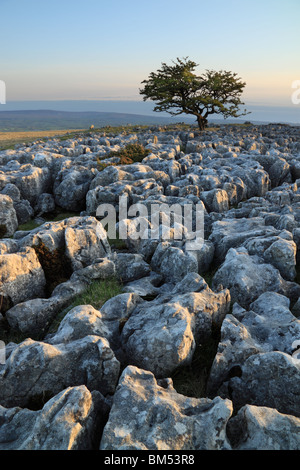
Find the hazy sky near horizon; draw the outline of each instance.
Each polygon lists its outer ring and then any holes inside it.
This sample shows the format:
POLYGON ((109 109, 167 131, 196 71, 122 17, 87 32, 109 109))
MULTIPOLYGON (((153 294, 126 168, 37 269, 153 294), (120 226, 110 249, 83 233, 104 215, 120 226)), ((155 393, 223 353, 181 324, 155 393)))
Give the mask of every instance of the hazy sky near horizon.
POLYGON ((75 0, 53 0, 49 3, 38 0, 0 0, 0 41, 1 45, 0 62, 0 79, 6 82, 7 100, 51 100, 142 99, 139 93, 141 82, 160 67, 162 62, 170 63, 178 57, 188 57, 199 65, 196 71, 200 73, 207 69, 230 70, 237 73, 247 84, 243 96, 244 102, 257 104, 291 105, 292 83, 300 78, 300 0, 213 0, 152 0, 148 2, 141 0, 90 0, 86 2, 75 0))

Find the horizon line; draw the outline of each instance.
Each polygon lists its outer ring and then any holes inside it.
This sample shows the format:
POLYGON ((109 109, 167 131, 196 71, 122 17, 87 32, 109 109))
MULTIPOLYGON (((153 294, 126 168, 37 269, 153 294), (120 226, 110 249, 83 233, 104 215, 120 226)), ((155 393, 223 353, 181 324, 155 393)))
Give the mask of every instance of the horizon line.
MULTIPOLYGON (((91 98, 79 99, 73 99, 75 98, 69 99, 62 98, 54 99, 29 99, 21 100, 23 99, 6 100, 6 104, 1 105, 4 106, 15 103, 39 102, 49 102, 49 103, 58 101, 63 102, 84 102, 89 101, 93 102, 98 101, 114 101, 135 102, 144 103, 143 99, 124 98, 112 97, 107 97, 103 98, 99 98, 95 99, 91 98)), ((295 105, 291 102, 289 105, 280 103, 275 104, 269 103, 263 103, 255 101, 245 101, 243 106, 253 106, 268 107, 295 108, 295 105)))

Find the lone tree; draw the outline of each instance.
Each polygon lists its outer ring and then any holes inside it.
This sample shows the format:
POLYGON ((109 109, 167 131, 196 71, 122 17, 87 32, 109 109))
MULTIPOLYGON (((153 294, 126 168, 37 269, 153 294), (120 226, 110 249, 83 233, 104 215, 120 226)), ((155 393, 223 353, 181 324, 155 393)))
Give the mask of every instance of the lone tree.
POLYGON ((151 100, 157 103, 153 111, 165 111, 173 115, 190 114, 195 116, 200 130, 204 130, 207 124, 207 117, 211 114, 222 114, 225 118, 230 117, 237 117, 249 114, 246 110, 240 112, 239 106, 244 105, 240 98, 246 83, 242 82, 235 72, 223 71, 218 71, 207 70, 203 75, 199 76, 195 75, 194 71, 198 64, 186 58, 182 59, 177 58, 177 62, 173 61, 173 65, 168 65, 162 62, 162 68, 155 72, 150 73, 149 78, 143 81, 144 88, 139 90, 140 94, 144 96, 142 101, 151 100))

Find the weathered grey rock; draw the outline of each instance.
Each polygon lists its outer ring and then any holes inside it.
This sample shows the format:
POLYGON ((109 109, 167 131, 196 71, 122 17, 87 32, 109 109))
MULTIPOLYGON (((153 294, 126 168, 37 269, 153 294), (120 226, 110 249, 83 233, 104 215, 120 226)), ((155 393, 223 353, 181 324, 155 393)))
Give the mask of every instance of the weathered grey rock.
POLYGON ((226 434, 226 425, 232 413, 232 405, 230 400, 223 400, 217 397, 213 400, 205 398, 198 399, 185 397, 174 390, 171 379, 156 381, 152 373, 129 365, 124 371, 120 379, 114 398, 108 421, 104 429, 100 445, 100 450, 220 450, 231 450, 226 434))
POLYGON ((293 230, 293 237, 295 244, 296 242, 297 248, 297 250, 296 259, 298 263, 300 260, 300 227, 293 230))
POLYGON ((259 256, 250 256, 244 247, 237 249, 231 248, 227 254, 224 262, 213 277, 212 285, 214 289, 220 284, 230 290, 233 301, 239 303, 241 306, 246 308, 263 293, 269 291, 276 292, 285 296, 292 300, 298 298, 300 286, 298 284, 286 281, 282 278, 278 270, 270 264, 266 264, 259 256))
POLYGON ((288 414, 298 417, 300 416, 300 398, 299 391, 300 369, 300 361, 285 353, 276 351, 276 352, 261 353, 251 356, 247 359, 242 367, 241 377, 234 377, 229 380, 229 384, 232 400, 237 407, 248 405, 264 406, 274 408, 281 413, 288 414))
POLYGON ((162 276, 152 271, 151 271, 149 275, 141 278, 134 281, 128 282, 124 287, 124 292, 134 293, 142 297, 156 296, 161 293, 161 288, 160 284, 162 280, 162 276))
POLYGON ((47 222, 28 232, 16 232, 15 237, 19 240, 19 244, 20 248, 31 247, 37 246, 41 243, 45 245, 47 249, 51 252, 64 247, 64 236, 65 224, 64 220, 59 222, 47 222))
POLYGON ((173 159, 167 160, 155 155, 151 154, 143 159, 143 163, 147 166, 150 166, 153 170, 158 171, 162 171, 167 174, 169 175, 171 183, 179 176, 181 172, 181 168, 180 163, 173 159))
POLYGON ((223 187, 226 192, 228 196, 228 198, 229 206, 233 206, 236 205, 246 198, 247 191, 246 187, 244 183, 240 178, 236 176, 229 182, 224 182, 223 187))
POLYGON ((137 306, 126 322, 122 331, 122 342, 127 359, 127 361, 137 366, 151 371, 158 377, 169 376, 178 366, 189 364, 192 358, 197 343, 210 338, 212 324, 220 325, 230 306, 230 292, 226 290, 214 294, 209 288, 204 288, 199 292, 192 292, 159 297, 151 302, 146 302, 137 306))
POLYGON ((164 189, 162 185, 153 178, 148 178, 144 180, 142 179, 135 181, 117 181, 107 186, 99 186, 89 190, 86 196, 86 209, 88 214, 95 215, 99 206, 103 204, 112 204, 118 207, 120 198, 127 196, 129 205, 137 203, 151 196, 155 196, 163 194, 164 189))
POLYGON ((76 168, 64 169, 58 174, 54 183, 53 190, 56 204, 64 209, 77 211, 84 210, 86 206, 85 202, 86 195, 89 189, 90 184, 95 175, 95 171, 80 166, 76 168))
MULTIPOLYGON (((25 223, 33 217, 34 213, 33 209, 30 204, 29 201, 21 198, 21 194, 19 188, 15 184, 9 183, 1 190, 0 193, 8 196, 12 199, 14 210, 15 208, 18 224, 20 225, 25 223)), ((7 214, 7 222, 12 223, 14 221, 9 219, 13 219, 14 217, 13 215, 9 217, 9 214, 7 214)), ((1 202, 0 205, 0 215, 2 211, 1 208, 1 202)), ((1 195, 0 196, 1 201, 1 195)))
POLYGON ((116 252, 111 255, 110 259, 114 262, 117 277, 121 279, 124 283, 143 278, 144 277, 150 274, 150 268, 149 264, 145 262, 141 254, 123 253, 116 253, 116 252))
POLYGON ((264 259, 271 264, 277 268, 280 272, 283 278, 293 282, 296 276, 296 255, 297 249, 296 245, 294 241, 289 240, 280 239, 271 244, 271 245, 264 253, 264 259))
POLYGON ((124 324, 128 319, 134 309, 142 300, 138 295, 131 293, 125 293, 116 296, 106 302, 99 311, 90 305, 83 305, 75 307, 68 312, 62 320, 56 333, 47 336, 45 339, 48 343, 53 344, 68 343, 89 335, 94 335, 106 338, 109 342, 110 346, 118 360, 123 360, 124 355, 122 350, 121 335, 122 328, 124 324))
POLYGON ((298 179, 300 179, 300 161, 294 161, 291 165, 290 169, 292 177, 294 181, 298 179))
POLYGON ((39 152, 34 155, 34 158, 33 160, 35 168, 36 167, 42 168, 44 167, 48 168, 52 170, 53 169, 54 159, 58 158, 59 157, 55 154, 50 154, 46 152, 39 152))
POLYGON ((15 202, 16 202, 20 201, 21 197, 19 188, 15 185, 11 183, 9 183, 1 190, 1 194, 7 195, 8 196, 15 202))
POLYGON ((230 248, 236 248, 241 246, 246 240, 275 235, 277 233, 274 227, 270 226, 265 226, 265 220, 261 217, 255 217, 253 218, 229 219, 223 218, 222 220, 214 222, 212 225, 212 232, 209 239, 215 246, 215 258, 216 262, 221 263, 223 262, 227 253, 230 248))
POLYGON ((28 200, 30 204, 34 205, 38 196, 39 195, 50 190, 52 186, 52 178, 50 169, 46 167, 40 168, 34 166, 30 164, 23 164, 23 165, 16 161, 11 161, 10 163, 0 169, 0 187, 10 183, 16 185, 20 192, 21 198, 28 200))
POLYGON ((293 315, 298 318, 300 318, 300 296, 297 301, 295 303, 291 311, 292 311, 293 315))
POLYGON ((64 282, 57 285, 52 292, 52 297, 58 297, 63 299, 64 301, 69 302, 78 296, 85 292, 90 283, 90 280, 78 279, 71 279, 65 282, 64 282))
POLYGON ((86 337, 66 344, 54 345, 36 341, 29 338, 18 345, 10 355, 0 376, 0 402, 2 406, 9 407, 19 406, 26 407, 35 400, 41 399, 45 394, 51 397, 70 386, 85 385, 90 391, 97 390, 105 395, 113 393, 118 379, 120 365, 109 346, 107 340, 98 336, 86 336, 86 337))
POLYGON ((38 298, 19 303, 7 311, 5 314, 8 323, 12 329, 30 337, 36 339, 41 339, 57 314, 66 306, 69 300, 62 297, 49 297, 51 298, 44 299, 38 298))
POLYGON ((256 301, 251 304, 249 312, 236 305, 234 306, 232 315, 227 315, 222 323, 221 332, 221 338, 215 358, 210 371, 207 389, 210 396, 217 393, 222 383, 228 380, 232 376, 241 374, 242 366, 248 357, 260 353, 275 351, 281 351, 291 355, 293 350, 292 346, 295 340, 300 337, 300 322, 296 320, 289 309, 289 299, 279 294, 272 292, 266 292, 259 297, 256 301))
POLYGON ((37 202, 35 209, 36 213, 40 216, 53 212, 55 209, 55 201, 53 195, 48 193, 43 193, 38 197, 37 202))
POLYGON ((34 211, 29 202, 29 201, 23 199, 14 203, 14 206, 16 213, 18 221, 18 225, 24 224, 33 218, 34 214, 34 211))
POLYGON ((277 410, 265 407, 261 407, 250 405, 246 405, 238 411, 236 416, 230 419, 227 428, 227 433, 234 450, 263 450, 267 451, 274 450, 284 450, 288 451, 300 449, 300 419, 290 415, 279 413, 277 410))
POLYGON ((84 217, 73 220, 75 223, 66 227, 65 232, 66 255, 69 257, 74 271, 87 266, 92 263, 95 259, 104 257, 110 254, 111 250, 107 238, 107 234, 101 223, 92 217, 84 217))
POLYGON ((279 186, 284 182, 290 182, 292 181, 291 177, 290 166, 283 158, 278 158, 277 156, 276 160, 271 166, 268 171, 273 188, 274 187, 279 186))
POLYGON ((0 256, 0 294, 9 296, 13 303, 15 305, 23 301, 44 296, 44 290, 46 283, 45 275, 33 248, 27 248, 21 252, 4 254, 0 256))
POLYGON ((290 312, 290 302, 288 298, 279 294, 272 292, 266 292, 251 304, 249 312, 242 312, 239 316, 241 320, 247 327, 251 331, 251 335, 255 337, 264 347, 267 352, 267 348, 292 354, 293 349, 292 345, 294 341, 300 338, 300 321, 290 312))
POLYGON ((95 189, 98 186, 102 186, 104 187, 109 185, 112 183, 123 180, 130 181, 134 179, 132 175, 127 171, 123 170, 119 167, 112 166, 108 166, 98 173, 95 177, 90 184, 89 190, 95 189))
POLYGON ((176 283, 170 288, 166 292, 167 296, 181 295, 192 292, 201 292, 205 290, 211 291, 208 285, 202 276, 197 273, 191 272, 186 275, 180 282, 176 283))
POLYGON ((109 339, 110 334, 110 330, 103 320, 102 314, 91 305, 81 305, 73 308, 65 315, 60 324, 56 333, 51 337, 46 337, 45 340, 50 344, 54 345, 63 343, 65 344, 85 337, 90 335, 102 337, 109 339))
POLYGON ((198 272, 198 261, 195 253, 187 251, 183 251, 180 247, 172 246, 170 242, 162 242, 158 244, 151 260, 151 265, 152 269, 162 275, 164 280, 167 282, 179 282, 190 272, 198 272))
MULTIPOLYGON (((3 239, 0 244, 0 258, 5 260, 5 272, 18 273, 19 283, 9 284, 7 276, 0 287, 1 325, 30 337, 27 347, 13 343, 5 345, 6 363, 0 365, 0 395, 6 403, 38 408, 62 387, 85 386, 98 391, 105 382, 106 394, 113 394, 115 390, 107 376, 118 377, 115 365, 130 366, 127 370, 146 369, 137 375, 153 373, 163 379, 158 383, 153 379, 148 396, 140 379, 130 379, 135 398, 130 390, 124 399, 116 394, 118 414, 108 424, 111 448, 146 449, 229 448, 286 449, 296 447, 299 369, 299 354, 296 350, 299 339, 299 311, 300 286, 294 280, 299 259, 300 183, 297 179, 299 154, 299 129, 292 126, 253 126, 234 128, 225 126, 193 136, 183 132, 154 129, 138 134, 100 137, 97 133, 61 142, 57 139, 20 146, 17 150, 0 152, 0 195, 11 198, 19 225, 32 217, 33 207, 37 215, 49 211, 55 196, 67 204, 74 203, 82 216, 44 224, 29 232, 13 232, 14 239, 3 239), (163 237, 169 228, 162 218, 156 238, 150 235, 146 240, 126 238, 127 252, 120 253, 116 243, 112 254, 98 221, 84 216, 95 213, 99 204, 110 203, 119 211, 119 197, 127 194, 128 204, 143 203, 147 210, 147 232, 151 227, 149 215, 154 204, 158 213, 164 212, 162 205, 206 204, 208 211, 204 210, 204 244, 196 250, 188 249, 186 232, 176 239, 179 228, 172 217, 168 238, 163 237), (211 400, 186 409, 180 404, 190 399, 176 393, 176 400, 170 399, 171 381, 164 378, 191 362, 196 345, 210 338, 215 329, 221 329, 221 340, 211 369, 207 391, 211 400), (43 298, 44 292, 38 289, 38 275, 34 270, 27 273, 27 260, 20 261, 27 249, 33 248, 42 243, 56 258, 58 249, 72 261, 73 273, 68 281, 57 285, 50 298, 43 298), (124 293, 110 300, 98 311, 87 305, 78 306, 66 315, 56 333, 51 323, 57 312, 81 293, 96 279, 107 279, 116 275, 125 282, 124 293), (100 172, 96 169, 98 157, 102 159, 112 150, 119 150, 129 142, 141 142, 153 152, 141 163, 118 166, 118 156, 103 160, 111 166, 100 172), (224 403, 218 395, 232 400, 236 410, 245 407, 235 418, 217 422, 217 410, 224 410, 224 403), (200 275, 217 266, 212 291, 200 275), (102 346, 112 358, 103 362, 99 350, 102 346), (165 394, 162 408, 157 407, 161 391, 165 394), (16 295, 26 292, 31 297, 22 299, 16 295), (189 148, 192 153, 183 153, 178 146, 189 148)), ((11 446, 37 449, 45 443, 45 447, 81 448, 76 433, 100 433, 102 428, 94 423, 92 432, 78 411, 79 422, 64 412, 74 407, 73 399, 63 410, 60 428, 52 403, 53 419, 50 423, 45 414, 40 420, 25 410, 4 410, 5 417, 24 412, 26 424, 11 419, 11 446), (71 444, 71 432, 76 438, 71 444)), ((136 234, 137 213, 130 213, 127 222, 132 234, 136 234)), ((88 435, 82 446, 92 447, 88 435)))
POLYGON ((15 253, 18 251, 19 247, 19 245, 17 241, 13 239, 9 238, 4 238, 6 239, 0 239, 0 255, 11 253, 15 253))
POLYGON ((125 181, 118 181, 105 187, 103 186, 97 186, 94 188, 89 190, 86 195, 86 209, 87 213, 94 216, 97 212, 98 207, 102 204, 111 204, 118 205, 120 196, 129 195, 132 191, 132 185, 131 185, 125 181))
POLYGON ((221 213, 226 212, 229 208, 229 204, 228 195, 226 191, 222 189, 213 189, 213 190, 206 192, 207 191, 202 192, 200 196, 205 205, 207 210, 210 212, 214 212, 221 213))
POLYGON ((13 200, 8 196, 0 193, 0 220, 1 238, 8 237, 12 236, 17 229, 18 225, 18 221, 16 212, 13 204, 13 200))
POLYGON ((241 373, 241 366, 245 361, 250 356, 264 351, 260 344, 257 343, 254 338, 251 337, 246 327, 233 316, 228 314, 223 321, 221 331, 221 338, 218 347, 217 353, 214 359, 209 375, 207 386, 207 392, 209 397, 215 396, 219 391, 222 384, 227 381, 233 376, 241 373))
POLYGON ((93 450, 96 444, 95 439, 98 426, 102 424, 109 410, 108 406, 100 392, 90 392, 84 385, 67 388, 56 395, 45 404, 41 410, 34 411, 17 407, 8 409, 0 406, 0 450, 93 450))
POLYGON ((84 283, 99 279, 107 279, 115 277, 116 271, 114 262, 107 258, 99 258, 95 259, 93 263, 83 268, 77 270, 70 276, 70 281, 80 281, 84 283))
POLYGON ((214 259, 215 248, 214 244, 210 241, 208 240, 204 240, 202 245, 201 248, 194 250, 194 254, 196 257, 198 265, 198 270, 196 271, 200 274, 204 274, 209 270, 212 263, 214 259))
POLYGON ((269 176, 267 172, 261 169, 250 168, 251 161, 248 168, 243 168, 237 164, 232 172, 232 176, 238 177, 242 180, 246 187, 246 197, 250 198, 254 196, 264 196, 270 187, 270 180, 269 176))

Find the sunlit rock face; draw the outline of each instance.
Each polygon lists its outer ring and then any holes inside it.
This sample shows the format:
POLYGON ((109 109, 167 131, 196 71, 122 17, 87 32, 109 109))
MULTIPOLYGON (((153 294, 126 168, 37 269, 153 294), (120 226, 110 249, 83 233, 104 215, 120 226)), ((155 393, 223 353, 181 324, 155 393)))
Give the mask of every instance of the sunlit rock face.
POLYGON ((0 293, 9 296, 15 305, 24 300, 36 297, 42 297, 44 294, 44 289, 46 282, 44 273, 34 249, 28 247, 22 252, 0 255, 0 293))
POLYGON ((0 187, 4 187, 6 184, 11 183, 17 186, 23 199, 27 200, 33 205, 36 201, 38 196, 43 193, 50 192, 52 185, 51 172, 49 168, 45 167, 41 168, 36 167, 30 164, 20 164, 17 160, 13 160, 5 166, 0 168, 0 187))
POLYGON ((12 236, 16 230, 18 226, 18 221, 16 212, 13 203, 13 201, 8 195, 0 194, 0 222, 1 238, 8 237, 12 236))
POLYGON ((190 449, 199 450, 230 450, 231 448, 226 436, 226 425, 233 411, 231 401, 217 397, 213 400, 205 398, 189 398, 177 393, 173 387, 170 379, 157 381, 152 373, 129 365, 124 371, 121 377, 115 395, 108 422, 105 427, 100 445, 100 450, 115 450, 119 449, 128 450, 186 450, 190 449))

